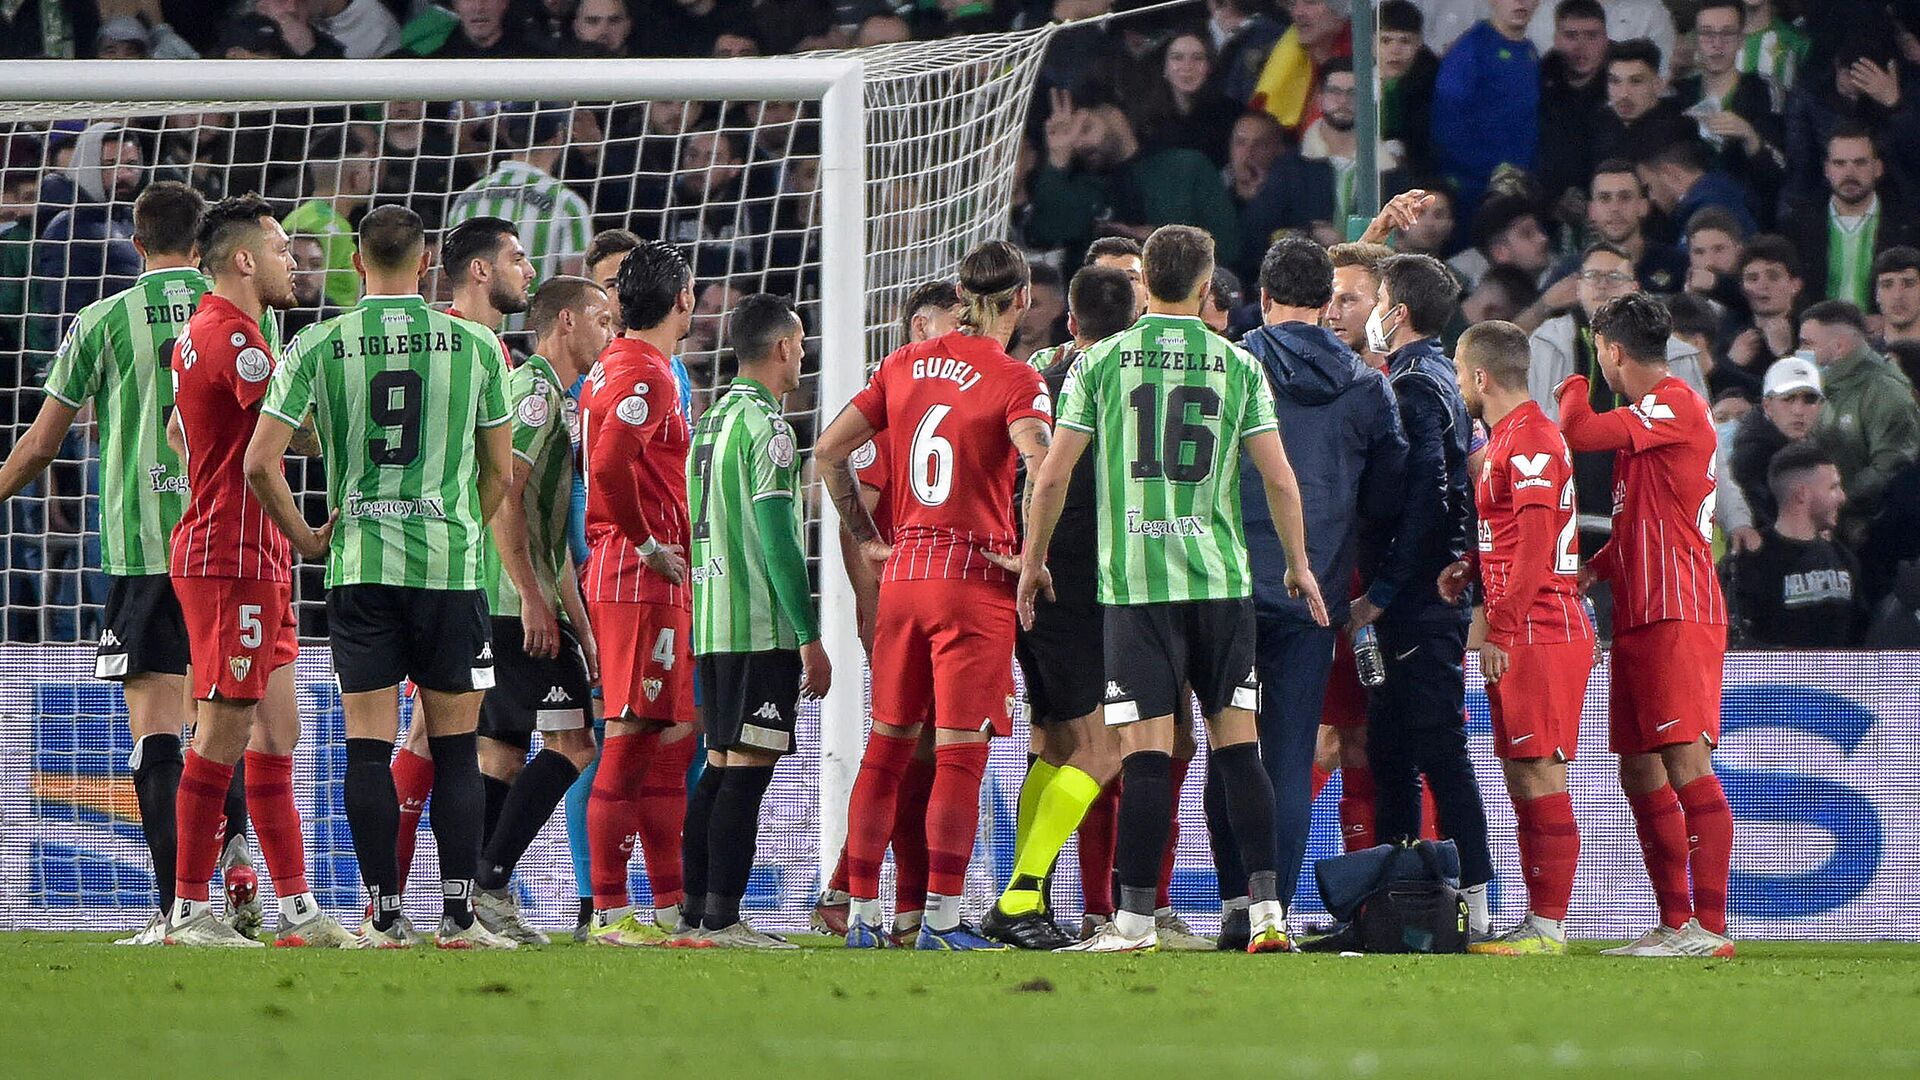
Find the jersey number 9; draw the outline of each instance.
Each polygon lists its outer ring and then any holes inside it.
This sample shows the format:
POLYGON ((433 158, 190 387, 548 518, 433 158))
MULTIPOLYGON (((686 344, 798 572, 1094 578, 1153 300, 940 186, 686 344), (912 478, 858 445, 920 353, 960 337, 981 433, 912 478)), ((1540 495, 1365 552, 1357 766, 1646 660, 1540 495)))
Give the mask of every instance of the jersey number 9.
POLYGON ((370 396, 369 411, 374 426, 397 430, 398 441, 391 441, 384 435, 368 440, 368 455, 375 465, 399 467, 411 465, 419 456, 421 437, 420 427, 424 390, 423 378, 413 370, 388 370, 374 375, 369 384, 370 396))

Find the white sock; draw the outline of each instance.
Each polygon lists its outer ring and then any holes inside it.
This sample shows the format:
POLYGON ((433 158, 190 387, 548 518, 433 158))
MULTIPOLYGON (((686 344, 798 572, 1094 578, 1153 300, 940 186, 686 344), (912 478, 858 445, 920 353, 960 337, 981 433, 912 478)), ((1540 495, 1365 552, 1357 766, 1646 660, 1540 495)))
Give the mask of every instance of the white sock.
POLYGON ((917 930, 923 923, 923 911, 913 911, 897 912, 894 921, 894 928, 896 933, 917 930))
POLYGON ((824 905, 832 905, 848 903, 851 895, 845 891, 829 888, 824 890, 819 902, 824 905))
POLYGON ((1155 934, 1155 927, 1152 915, 1135 913, 1123 909, 1115 912, 1113 924, 1117 932, 1130 939, 1139 939, 1155 934))
POLYGON ((930 893, 926 897, 923 919, 925 927, 932 932, 943 933, 957 928, 961 921, 961 898, 957 896, 946 896, 930 893))
POLYGON ((655 925, 671 931, 677 928, 681 918, 681 905, 673 904, 663 908, 655 907, 653 914, 653 921, 655 925))
POLYGON ((1257 927, 1270 924, 1284 930, 1286 929, 1285 908, 1279 900, 1267 900, 1251 903, 1249 909, 1250 925, 1257 927))
POLYGON ((1462 890, 1468 906, 1470 931, 1480 934, 1490 933, 1491 928, 1491 917, 1488 898, 1488 887, 1485 882, 1462 890))
POLYGON ((1223 917, 1227 916, 1236 911, 1245 911, 1250 909, 1250 898, 1244 895, 1238 897, 1222 900, 1221 909, 1223 917))
POLYGON ((187 898, 176 896, 170 919, 171 925, 179 926, 187 923, 210 910, 208 902, 191 900, 187 898))
POLYGON ((1566 936, 1563 921, 1550 919, 1530 912, 1528 917, 1534 927, 1544 933, 1558 940, 1564 941, 1566 936))
POLYGON ((849 922, 857 922, 868 927, 879 927, 883 918, 883 907, 878 899, 849 898, 849 922))
POLYGON ((309 891, 297 895, 280 899, 280 915, 289 927, 297 927, 318 918, 322 913, 313 894, 309 891))
POLYGON ((1171 905, 1167 905, 1156 908, 1154 915, 1156 922, 1174 917, 1175 913, 1174 909, 1171 905))
POLYGON ((596 909, 595 918, 598 925, 606 926, 619 922, 634 911, 632 905, 627 905, 616 908, 602 910, 596 909))

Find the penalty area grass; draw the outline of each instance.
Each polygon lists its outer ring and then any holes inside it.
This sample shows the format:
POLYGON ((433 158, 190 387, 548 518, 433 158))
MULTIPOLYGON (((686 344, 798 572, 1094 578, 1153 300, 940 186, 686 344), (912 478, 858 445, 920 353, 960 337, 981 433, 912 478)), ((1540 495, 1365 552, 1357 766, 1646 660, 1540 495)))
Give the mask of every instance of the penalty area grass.
POLYGON ((1599 957, 1593 942, 1564 958, 1262 956, 1169 954, 1118 957, 984 954, 853 953, 827 946, 786 953, 614 949, 566 944, 508 954, 115 948, 107 935, 0 933, 0 1076, 436 1076, 557 1078, 562 1076, 827 1077, 1068 1077, 1611 1076, 1910 1076, 1920 1071, 1920 945, 1742 943, 1738 960, 1627 960, 1599 957))

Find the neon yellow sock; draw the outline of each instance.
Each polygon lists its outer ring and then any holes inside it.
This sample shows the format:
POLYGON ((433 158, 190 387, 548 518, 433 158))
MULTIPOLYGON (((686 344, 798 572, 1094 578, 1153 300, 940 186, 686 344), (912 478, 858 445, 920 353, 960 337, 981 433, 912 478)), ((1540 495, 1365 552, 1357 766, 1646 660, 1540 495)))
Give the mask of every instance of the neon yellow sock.
POLYGON ((1013 880, 999 900, 1000 909, 1008 915, 1019 915, 1038 909, 1045 902, 1037 886, 1053 865, 1064 845, 1078 827, 1089 807, 1100 795, 1103 786, 1089 774, 1073 766, 1057 768, 1051 783, 1040 793, 1025 842, 1018 849, 1013 880))
POLYGON ((1047 762, 1042 758, 1036 758, 1031 764, 1020 789, 1016 812, 1015 857, 1017 861, 1026 844, 1026 839, 1031 829, 1041 794, 1059 771, 1058 767, 1047 762))

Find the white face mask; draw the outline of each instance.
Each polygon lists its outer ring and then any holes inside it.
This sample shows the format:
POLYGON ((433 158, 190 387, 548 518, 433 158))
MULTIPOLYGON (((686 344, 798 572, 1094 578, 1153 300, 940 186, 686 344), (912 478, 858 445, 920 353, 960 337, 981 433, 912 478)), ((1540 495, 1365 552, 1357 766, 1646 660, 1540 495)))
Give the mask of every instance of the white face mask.
POLYGON ((1376 307, 1369 315, 1365 328, 1368 350, 1375 353, 1384 354, 1390 352, 1390 341, 1391 335, 1387 329, 1380 308, 1376 307))

